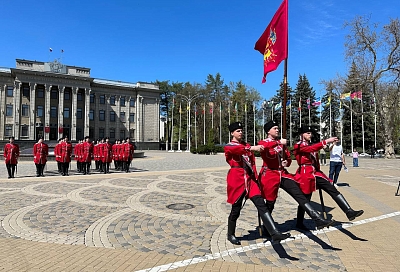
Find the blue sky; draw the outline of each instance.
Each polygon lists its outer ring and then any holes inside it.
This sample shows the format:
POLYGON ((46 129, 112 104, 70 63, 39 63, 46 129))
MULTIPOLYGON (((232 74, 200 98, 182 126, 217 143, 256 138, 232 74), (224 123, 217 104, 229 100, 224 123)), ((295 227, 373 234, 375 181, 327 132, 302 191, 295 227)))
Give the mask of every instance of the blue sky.
MULTIPOLYGON (((168 1, 154 0, 115 0, 111 1, 93 0, 52 1, 48 0, 1 0, 0 67, 15 67, 15 58, 49 62, 60 57, 64 64, 91 68, 91 77, 133 82, 163 80, 204 83, 208 74, 220 73, 226 83, 239 81, 258 90, 263 98, 267 99, 274 95, 283 77, 283 65, 268 75, 266 84, 261 84, 263 70, 262 55, 253 49, 255 43, 266 27, 282 0, 259 1, 253 0, 242 1, 234 0, 229 1, 211 0, 196 1, 172 0, 168 1), (54 52, 49 53, 50 46, 54 52)), ((320 80, 334 78, 338 73, 345 74, 349 65, 344 61, 344 38, 347 32, 343 27, 344 21, 353 19, 357 15, 370 15, 373 22, 388 23, 390 18, 398 17, 400 6, 399 0, 375 1, 314 0, 300 1, 289 0, 289 39, 288 82, 294 88, 297 82, 299 74, 306 74, 318 97, 324 86, 319 84, 320 80)))

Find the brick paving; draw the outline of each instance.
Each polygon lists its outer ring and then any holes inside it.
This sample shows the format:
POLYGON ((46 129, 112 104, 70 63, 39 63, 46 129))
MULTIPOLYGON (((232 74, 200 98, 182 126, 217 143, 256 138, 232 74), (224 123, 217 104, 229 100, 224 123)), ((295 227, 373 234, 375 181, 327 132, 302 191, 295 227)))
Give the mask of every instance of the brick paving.
MULTIPOLYGON (((94 172, 85 176, 76 172, 74 163, 67 177, 58 176, 55 162, 49 162, 44 177, 34 177, 34 163, 27 161, 20 162, 16 179, 7 179, 5 168, 0 173, 0 269, 7 271, 238 271, 400 271, 400 244, 397 240, 400 235, 400 197, 394 196, 400 179, 399 160, 392 160, 361 158, 359 168, 349 167, 349 173, 342 171, 339 178, 339 189, 354 209, 364 209, 365 214, 349 224, 345 215, 326 193, 324 199, 328 214, 341 224, 324 230, 301 233, 294 228, 297 205, 284 191, 280 191, 273 217, 282 231, 290 231, 293 237, 279 243, 272 243, 258 234, 256 210, 251 201, 247 202, 238 221, 236 234, 241 240, 242 246, 234 246, 226 240, 226 220, 231 207, 226 202, 225 176, 228 169, 222 154, 208 156, 168 152, 146 151, 146 158, 134 159, 131 173, 119 173, 113 170, 107 175, 94 172)), ((313 194, 313 205, 320 210, 318 194, 313 194)), ((305 223, 309 228, 313 227, 313 222, 308 218, 305 223)), ((321 166, 327 174, 328 166, 321 166)), ((295 165, 288 170, 295 172, 295 165)))

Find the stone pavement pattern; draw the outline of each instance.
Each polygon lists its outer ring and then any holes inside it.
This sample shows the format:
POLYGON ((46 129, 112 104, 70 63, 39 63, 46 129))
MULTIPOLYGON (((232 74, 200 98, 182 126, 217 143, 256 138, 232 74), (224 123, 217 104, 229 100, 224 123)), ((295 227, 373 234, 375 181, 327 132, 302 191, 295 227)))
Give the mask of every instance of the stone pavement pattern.
MULTIPOLYGON (((269 242, 260 236, 257 229, 257 212, 251 201, 247 202, 238 221, 236 234, 242 241, 242 246, 234 246, 226 240, 226 221, 231 207, 226 202, 226 192, 225 178, 228 168, 222 155, 206 156, 184 153, 146 152, 147 158, 134 160, 132 173, 93 174, 88 176, 81 175, 72 170, 70 177, 62 177, 56 174, 56 163, 49 162, 44 178, 34 178, 34 165, 30 162, 20 162, 16 179, 6 179, 5 167, 0 173, 0 267, 5 271, 135 271, 147 269, 153 271, 263 271, 312 270, 333 271, 400 271, 400 244, 397 240, 400 235, 400 197, 394 197, 400 175, 399 161, 361 159, 359 168, 350 168, 349 173, 342 172, 339 180, 340 190, 355 209, 365 209, 365 214, 352 225, 346 224, 316 232, 299 233, 294 228, 297 205, 285 192, 281 191, 273 215, 281 231, 290 231, 294 237, 279 244, 269 242), (389 215, 383 218, 378 216, 389 215)), ((329 212, 337 221, 346 222, 346 217, 325 193, 325 203, 329 212)), ((318 194, 314 194, 313 199, 316 208, 320 209, 318 194)), ((311 228, 314 224, 308 219, 305 224, 311 228)), ((329 168, 323 165, 323 170, 327 173, 329 168)), ((289 171, 296 171, 293 165, 289 171)))

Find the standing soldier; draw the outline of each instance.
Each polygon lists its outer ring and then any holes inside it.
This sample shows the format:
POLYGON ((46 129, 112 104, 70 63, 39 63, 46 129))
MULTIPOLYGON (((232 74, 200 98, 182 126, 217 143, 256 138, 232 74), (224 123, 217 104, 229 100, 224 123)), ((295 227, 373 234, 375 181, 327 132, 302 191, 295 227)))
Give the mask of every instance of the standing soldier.
POLYGON ((129 172, 129 168, 132 160, 133 159, 134 149, 133 145, 131 144, 130 139, 128 136, 126 139, 125 145, 124 143, 123 147, 124 165, 125 163, 124 169, 127 174, 129 172))
POLYGON ((46 165, 48 153, 48 146, 47 144, 43 142, 43 137, 40 137, 37 143, 35 143, 33 149, 34 161, 36 168, 36 177, 40 177, 40 176, 44 177, 44 173, 43 175, 45 165, 46 165))
POLYGON ((103 162, 104 158, 103 149, 105 143, 105 139, 103 138, 101 138, 98 147, 98 151, 99 167, 99 172, 104 172, 105 167, 103 162))
POLYGON ((74 149, 74 159, 76 160, 77 166, 77 170, 80 174, 82 171, 82 164, 81 160, 82 156, 82 141, 80 140, 75 144, 74 149))
POLYGON ((267 138, 258 142, 258 144, 263 146, 264 150, 260 152, 263 161, 263 165, 260 172, 261 180, 261 185, 268 209, 271 214, 278 195, 279 188, 283 189, 296 200, 299 204, 315 222, 317 229, 320 229, 329 226, 335 222, 331 220, 325 220, 310 204, 310 200, 306 198, 298 186, 295 179, 294 175, 289 173, 285 168, 290 166, 292 161, 291 158, 290 153, 286 146, 287 140, 278 138, 279 134, 279 129, 278 124, 272 120, 264 125, 264 129, 267 134, 267 138))
POLYGON ((114 166, 115 170, 119 170, 119 158, 118 154, 119 144, 119 140, 118 138, 112 146, 112 153, 114 164, 114 166))
POLYGON ((243 141, 242 140, 242 125, 240 122, 236 122, 229 125, 229 130, 232 136, 232 141, 225 146, 224 149, 226 161, 231 167, 227 175, 227 202, 231 204, 232 206, 230 214, 228 218, 228 226, 227 239, 233 244, 239 245, 240 241, 236 238, 235 233, 236 223, 243 205, 243 200, 249 198, 256 207, 266 229, 267 229, 273 240, 283 240, 291 236, 288 234, 284 234, 278 231, 271 215, 269 212, 257 183, 255 160, 254 151, 263 151, 263 146, 251 146, 243 141))
POLYGON ((72 145, 68 140, 68 136, 65 136, 63 141, 61 144, 61 153, 62 171, 62 175, 64 176, 68 176, 69 164, 70 166, 72 151, 72 145))
POLYGON ((54 153, 56 162, 57 162, 58 171, 61 175, 62 172, 62 168, 61 153, 61 144, 63 141, 63 140, 61 137, 59 140, 58 138, 58 142, 54 148, 54 153))
POLYGON ((82 162, 83 166, 82 165, 84 175, 89 174, 91 163, 91 162, 93 155, 93 151, 94 147, 92 142, 90 140, 89 136, 86 136, 85 139, 84 143, 82 144, 83 148, 82 162))
POLYGON ((102 144, 102 157, 103 167, 104 174, 110 173, 109 172, 109 168, 110 164, 112 161, 112 146, 109 142, 109 137, 106 137, 105 139, 105 143, 102 144))
POLYGON ((125 171, 125 165, 126 167, 124 152, 125 142, 126 144, 125 139, 121 139, 123 140, 120 142, 119 150, 119 154, 118 157, 119 155, 120 165, 120 170, 125 171))
MULTIPOLYGON (((318 188, 323 190, 330 195, 346 215, 350 221, 363 214, 363 210, 356 211, 352 209, 343 196, 335 187, 330 179, 321 171, 318 156, 318 151, 323 148, 328 144, 337 141, 337 137, 332 137, 315 144, 311 144, 312 130, 310 126, 300 127, 300 135, 301 141, 300 141, 294 145, 294 153, 299 167, 296 173, 296 179, 299 183, 300 188, 309 200, 313 192, 318 188)), ((304 210, 299 205, 297 215, 297 222, 296 226, 301 229, 306 229, 303 223, 304 215, 304 210)))
POLYGON ((4 151, 3 155, 5 160, 6 167, 8 172, 8 179, 16 177, 14 176, 18 160, 20 154, 19 145, 14 143, 15 138, 10 136, 9 140, 9 144, 8 142, 4 147, 4 151))
POLYGON ((100 144, 99 138, 96 142, 96 143, 93 148, 93 154, 95 162, 95 170, 97 170, 97 172, 100 168, 99 157, 99 142, 100 144))

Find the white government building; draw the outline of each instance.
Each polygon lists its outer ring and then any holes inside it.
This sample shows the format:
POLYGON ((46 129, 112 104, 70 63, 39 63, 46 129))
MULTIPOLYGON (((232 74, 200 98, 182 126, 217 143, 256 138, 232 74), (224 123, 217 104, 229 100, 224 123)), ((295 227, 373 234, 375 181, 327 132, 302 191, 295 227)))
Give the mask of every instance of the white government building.
POLYGON ((132 83, 92 78, 90 74, 90 68, 63 65, 58 59, 51 62, 45 62, 16 59, 16 68, 0 68, 0 140, 6 140, 13 135, 18 142, 30 142, 35 141, 42 135, 46 141, 55 141, 65 135, 69 136, 70 140, 77 141, 88 135, 92 140, 109 136, 111 141, 128 137, 139 147, 143 149, 159 149, 160 133, 160 112, 159 108, 160 96, 160 91, 157 85, 143 82, 132 83))

